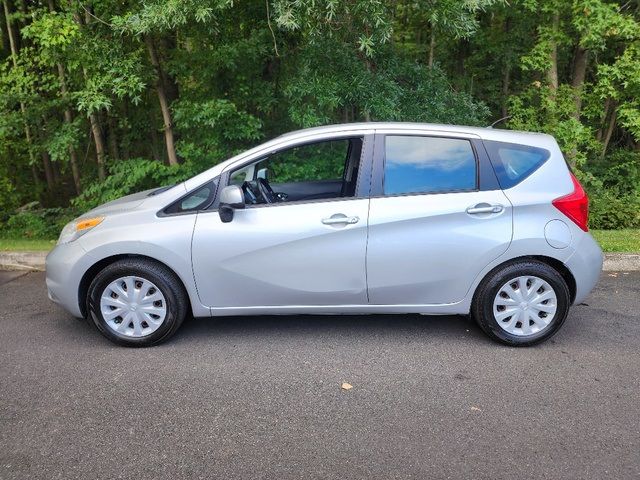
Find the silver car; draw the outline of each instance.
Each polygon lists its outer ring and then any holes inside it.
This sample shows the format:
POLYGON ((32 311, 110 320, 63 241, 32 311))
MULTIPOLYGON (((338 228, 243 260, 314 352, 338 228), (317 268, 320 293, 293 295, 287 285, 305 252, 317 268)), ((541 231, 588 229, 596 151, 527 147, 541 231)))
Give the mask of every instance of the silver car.
POLYGON ((56 247, 47 257, 47 285, 50 298, 77 317, 88 317, 109 340, 128 346, 150 346, 172 337, 186 316, 204 317, 275 314, 384 314, 471 315, 492 339, 514 346, 532 345, 551 337, 563 325, 570 305, 582 302, 596 284, 602 267, 602 252, 587 230, 588 197, 569 169, 555 140, 549 135, 500 130, 430 124, 368 123, 313 128, 284 135, 232 158, 176 186, 134 194, 96 208, 64 227, 56 247))

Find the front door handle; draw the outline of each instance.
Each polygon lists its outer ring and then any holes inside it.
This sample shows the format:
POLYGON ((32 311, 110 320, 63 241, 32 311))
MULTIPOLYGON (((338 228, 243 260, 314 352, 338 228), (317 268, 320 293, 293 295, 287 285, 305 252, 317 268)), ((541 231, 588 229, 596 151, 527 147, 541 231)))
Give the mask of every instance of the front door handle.
POLYGON ((467 208, 466 212, 469 214, 475 214, 496 213, 500 213, 504 208, 503 206, 498 204, 494 205, 490 205, 485 203, 481 203, 471 207, 467 208))
POLYGON ((359 220, 358 216, 347 217, 346 215, 342 214, 335 214, 330 217, 324 218, 322 219, 322 223, 326 225, 349 224, 356 224, 359 220))

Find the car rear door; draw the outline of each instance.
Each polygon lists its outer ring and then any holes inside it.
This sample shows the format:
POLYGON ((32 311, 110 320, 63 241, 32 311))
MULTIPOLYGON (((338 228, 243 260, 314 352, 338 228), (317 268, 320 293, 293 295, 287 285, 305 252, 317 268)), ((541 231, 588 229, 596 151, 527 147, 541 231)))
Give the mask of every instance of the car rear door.
POLYGON ((464 298, 476 277, 485 266, 507 250, 512 236, 512 206, 499 187, 485 150, 479 138, 472 135, 432 132, 426 133, 382 132, 376 134, 374 165, 370 208, 367 262, 368 292, 370 304, 434 305, 459 302, 464 298))

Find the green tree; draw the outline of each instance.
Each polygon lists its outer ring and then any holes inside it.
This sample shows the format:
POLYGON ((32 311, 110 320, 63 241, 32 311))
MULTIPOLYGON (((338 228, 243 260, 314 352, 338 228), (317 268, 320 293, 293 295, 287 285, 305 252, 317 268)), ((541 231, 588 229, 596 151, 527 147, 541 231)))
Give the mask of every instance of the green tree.
MULTIPOLYGON (((0 222, 5 222, 15 207, 39 200, 41 206, 82 209, 132 191, 179 180, 204 169, 257 142, 299 127, 341 122, 386 120, 454 123, 482 125, 509 115, 509 121, 499 127, 541 131, 553 134, 593 197, 594 224, 610 227, 622 224, 624 215, 637 204, 640 139, 640 2, 615 0, 251 0, 239 3, 228 0, 103 0, 90 2, 2 0, 0 34, 0 222)), ((49 210, 25 214, 11 223, 31 230, 54 217, 61 221, 73 211, 49 210)))

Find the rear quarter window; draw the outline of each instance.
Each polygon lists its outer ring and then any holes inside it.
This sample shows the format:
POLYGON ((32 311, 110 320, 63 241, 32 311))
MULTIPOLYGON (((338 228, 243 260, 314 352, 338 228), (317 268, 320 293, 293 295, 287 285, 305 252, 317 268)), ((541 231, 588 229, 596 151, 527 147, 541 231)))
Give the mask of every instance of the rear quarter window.
POLYGON ((548 150, 536 147, 524 145, 492 141, 485 141, 484 144, 487 149, 494 169, 500 185, 502 189, 508 189, 518 184, 533 173, 548 160, 550 153, 548 150))

